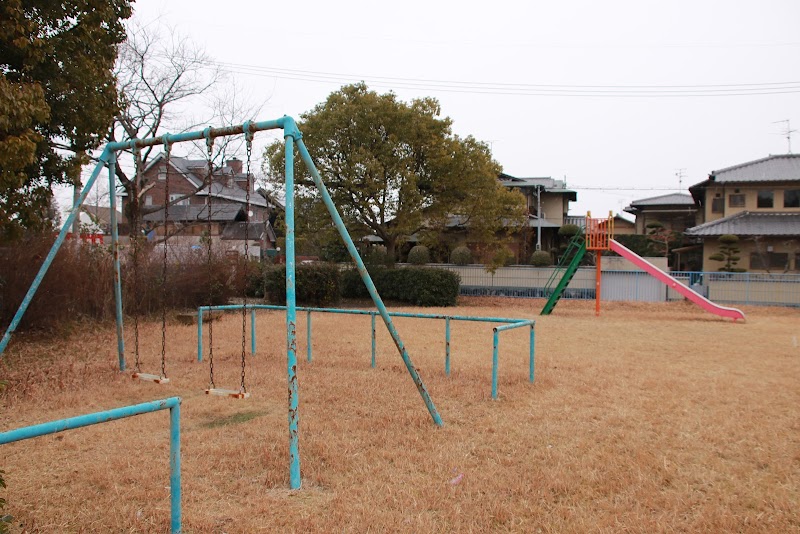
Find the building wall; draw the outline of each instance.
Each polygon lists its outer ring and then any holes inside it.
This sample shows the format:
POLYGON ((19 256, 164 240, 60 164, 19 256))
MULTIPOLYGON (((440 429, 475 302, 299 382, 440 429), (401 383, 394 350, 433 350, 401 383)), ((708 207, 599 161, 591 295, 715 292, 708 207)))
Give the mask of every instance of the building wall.
POLYGON ((698 209, 686 206, 686 208, 677 207, 673 208, 642 209, 636 214, 635 227, 636 234, 645 235, 649 233, 647 225, 658 221, 671 231, 682 233, 688 228, 695 227, 697 223, 696 214, 698 209))
POLYGON ((706 204, 704 208, 705 222, 711 221, 730 216, 743 211, 776 212, 800 212, 800 207, 784 207, 785 190, 800 190, 800 182, 768 182, 756 184, 713 184, 707 187, 705 194, 706 204), (758 191, 773 191, 773 207, 769 208, 758 207, 758 191), (744 195, 744 205, 731 205, 731 195, 744 195), (714 212, 713 198, 723 199, 721 212, 714 212))
MULTIPOLYGON (((543 218, 549 222, 563 227, 565 214, 568 212, 569 198, 564 194, 541 192, 541 209, 543 218)), ((537 214, 537 198, 535 188, 525 188, 524 192, 529 213, 533 214, 537 214)))
MULTIPOLYGON (((767 272, 758 266, 751 263, 753 253, 759 253, 764 256, 771 252, 788 254, 789 272, 800 272, 800 237, 796 238, 783 237, 759 238, 757 243, 753 238, 741 237, 737 247, 741 250, 738 255, 740 259, 736 267, 744 269, 748 272, 767 272)), ((710 272, 718 271, 726 262, 710 260, 709 257, 720 251, 720 245, 717 238, 706 238, 704 242, 703 255, 703 270, 710 272)), ((784 272, 785 268, 770 268, 770 273, 779 273, 784 272)))

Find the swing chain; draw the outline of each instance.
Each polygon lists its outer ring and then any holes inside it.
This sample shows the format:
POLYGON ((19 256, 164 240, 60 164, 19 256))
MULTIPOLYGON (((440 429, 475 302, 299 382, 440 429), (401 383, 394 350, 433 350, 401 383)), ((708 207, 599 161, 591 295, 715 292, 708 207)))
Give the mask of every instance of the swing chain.
POLYGON ((161 377, 166 378, 165 360, 166 358, 166 303, 167 287, 168 239, 168 225, 169 219, 168 212, 170 200, 169 189, 171 157, 171 145, 168 140, 168 135, 164 135, 164 146, 166 162, 165 183, 164 212, 164 223, 163 258, 161 288, 161 297, 162 301, 161 312, 161 332, 162 336, 161 349, 161 377))
POLYGON ((249 129, 250 123, 249 121, 245 123, 246 155, 246 207, 245 205, 246 216, 244 238, 245 236, 244 251, 244 262, 242 288, 243 296, 242 316, 241 359, 241 391, 246 393, 246 327, 247 305, 247 291, 249 255, 249 234, 250 212, 250 189, 252 148, 253 134, 249 129))
POLYGON ((138 194, 141 183, 140 150, 134 143, 133 151, 134 165, 135 170, 133 191, 135 192, 132 202, 133 207, 132 214, 132 224, 130 234, 133 238, 132 247, 133 275, 133 286, 134 300, 133 304, 134 334, 134 353, 135 357, 134 368, 135 373, 141 372, 140 366, 139 349, 139 238, 139 196, 138 194))
MULTIPOLYGON (((212 200, 213 162, 213 153, 214 141, 210 134, 210 129, 206 129, 207 160, 208 170, 206 179, 207 195, 207 237, 207 264, 209 287, 209 306, 213 306, 214 284, 212 257, 212 200)), ((210 387, 215 389, 214 376, 213 343, 213 312, 209 308, 209 355, 210 377, 210 387)))

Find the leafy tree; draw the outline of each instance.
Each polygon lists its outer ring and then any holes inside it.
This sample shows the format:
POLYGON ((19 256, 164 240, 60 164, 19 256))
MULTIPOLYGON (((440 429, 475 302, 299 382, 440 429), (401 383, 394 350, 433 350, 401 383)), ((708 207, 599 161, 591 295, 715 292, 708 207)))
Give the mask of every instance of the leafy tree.
POLYGON ((47 211, 52 196, 51 185, 78 183, 82 165, 88 162, 87 153, 98 146, 107 133, 118 104, 113 71, 118 45, 126 38, 122 22, 131 15, 130 0, 68 0, 57 2, 46 0, 5 0, 0 8, 0 142, 0 239, 14 239, 24 228, 38 229, 47 224, 47 211))
POLYGON ((670 245, 677 240, 675 239, 678 237, 676 233, 666 228, 663 223, 656 221, 646 224, 647 233, 657 252, 665 257, 669 257, 670 245))
POLYGON ((416 245, 409 251, 408 258, 408 263, 415 265, 424 265, 430 262, 430 254, 429 250, 426 246, 422 245, 416 245))
MULTIPOLYGON (((491 157, 487 145, 471 137, 462 138, 452 133, 450 118, 440 118, 441 110, 437 99, 425 98, 402 103, 393 93, 378 94, 360 83, 343 87, 329 96, 327 100, 301 116, 299 123, 312 158, 320 171, 348 228, 356 238, 371 233, 381 236, 390 256, 396 257, 397 249, 408 236, 418 232, 426 244, 433 240, 453 221, 465 227, 470 241, 497 243, 496 235, 502 228, 522 223, 524 200, 520 194, 506 190, 495 180, 501 168, 491 157)), ((311 236, 320 242, 337 238, 307 170, 299 164, 296 173, 298 188, 296 199, 297 234, 311 236)), ((275 187, 284 181, 283 143, 277 142, 267 148, 266 154, 275 187)))
POLYGON ((740 249, 738 246, 739 240, 738 236, 727 234, 719 237, 718 240, 720 244, 718 252, 710 256, 709 259, 726 263, 717 270, 724 272, 744 272, 745 269, 735 267, 740 259, 740 249))
POLYGON ((551 266, 553 263, 551 254, 546 251, 540 250, 533 253, 530 258, 530 264, 536 267, 544 267, 551 266))

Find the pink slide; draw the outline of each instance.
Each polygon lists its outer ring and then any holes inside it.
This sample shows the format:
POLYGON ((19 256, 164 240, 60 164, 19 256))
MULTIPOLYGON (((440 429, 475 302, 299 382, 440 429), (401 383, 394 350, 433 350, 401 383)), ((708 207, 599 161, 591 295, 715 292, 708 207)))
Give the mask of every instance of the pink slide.
POLYGON ((611 250, 650 274, 669 287, 675 290, 707 311, 720 316, 731 318, 735 321, 739 319, 745 320, 745 314, 739 309, 718 305, 684 285, 679 281, 616 241, 612 239, 609 241, 611 250))

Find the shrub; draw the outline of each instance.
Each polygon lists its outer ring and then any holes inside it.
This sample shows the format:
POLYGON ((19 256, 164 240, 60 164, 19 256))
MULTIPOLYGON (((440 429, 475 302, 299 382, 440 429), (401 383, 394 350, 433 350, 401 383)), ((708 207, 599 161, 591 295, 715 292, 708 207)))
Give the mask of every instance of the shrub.
POLYGON ((450 258, 450 263, 461 266, 466 265, 472 263, 472 252, 468 247, 464 246, 459 246, 454 249, 451 253, 450 258))
MULTIPOLYGON (((370 275, 379 293, 383 299, 405 302, 420 306, 450 306, 455 305, 459 290, 460 278, 458 274, 444 269, 421 267, 407 267, 396 269, 376 269, 370 271, 370 275)), ((369 295, 360 276, 356 270, 349 270, 342 273, 342 295, 349 298, 365 298, 369 295)))
MULTIPOLYGON (((83 317, 104 320, 114 318, 113 260, 109 246, 81 245, 70 240, 61 247, 42 282, 17 330, 33 329, 42 330, 56 329, 67 320, 83 317)), ((129 245, 120 252, 123 290, 123 305, 125 313, 144 315, 158 312, 163 304, 168 309, 195 308, 209 303, 209 293, 213 294, 211 304, 225 304, 234 293, 236 280, 235 270, 225 258, 216 254, 212 256, 210 279, 206 253, 190 253, 178 260, 172 258, 168 266, 166 288, 162 288, 162 251, 146 243, 141 250, 138 269, 139 281, 135 283, 129 245)), ((31 238, 0 249, 0 324, 8 326, 53 242, 53 236, 31 238)))
POLYGON ((375 246, 368 249, 363 255, 362 259, 367 267, 391 267, 394 265, 394 261, 387 252, 385 246, 375 246))
POLYGON ((424 265, 430 262, 430 254, 429 250, 426 246, 422 245, 416 245, 409 251, 408 258, 408 263, 415 265, 424 265))
MULTIPOLYGON (((296 266, 295 280, 296 292, 296 299, 299 304, 326 305, 338 301, 340 293, 339 270, 335 264, 320 264, 300 265, 296 266)), ((264 271, 264 291, 270 303, 277 304, 286 304, 286 269, 284 265, 266 267, 264 271)))
POLYGON ((558 231, 558 235, 564 237, 568 237, 570 238, 581 233, 582 233, 582 229, 578 225, 572 224, 566 224, 561 226, 558 231))
POLYGON ((709 259, 726 263, 717 270, 724 272, 745 272, 745 269, 736 267, 741 258, 739 255, 740 251, 738 246, 739 240, 738 236, 729 234, 719 236, 718 240, 720 244, 718 252, 710 256, 709 259))
POLYGON ((542 250, 539 250, 534 252, 531 256, 530 261, 531 265, 538 267, 546 267, 552 265, 552 257, 550 253, 542 250))

